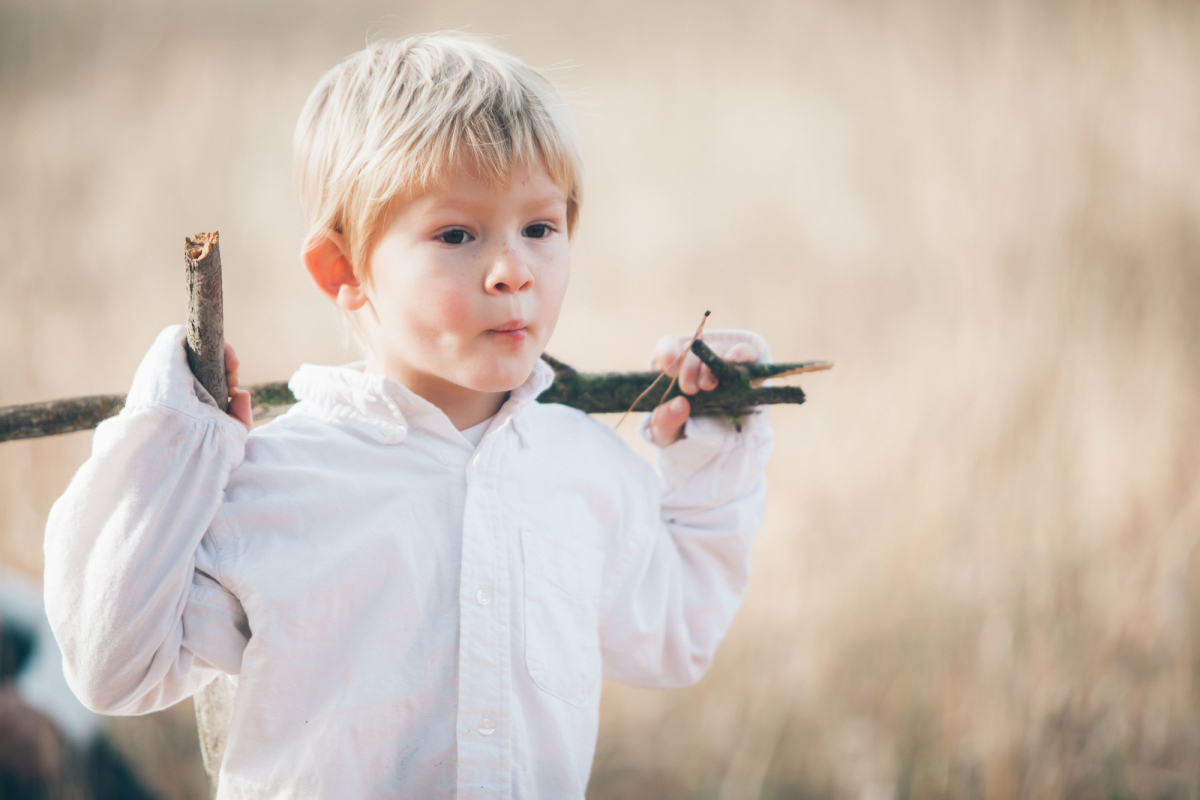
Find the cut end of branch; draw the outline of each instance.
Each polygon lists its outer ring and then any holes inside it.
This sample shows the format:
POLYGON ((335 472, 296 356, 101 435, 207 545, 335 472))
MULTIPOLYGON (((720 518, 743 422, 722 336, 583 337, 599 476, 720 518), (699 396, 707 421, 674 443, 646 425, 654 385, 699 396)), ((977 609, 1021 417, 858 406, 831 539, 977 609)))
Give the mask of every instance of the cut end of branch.
POLYGON ((806 373, 829 370, 834 367, 834 362, 812 362, 791 370, 774 375, 772 378, 782 378, 806 373))
POLYGON ((834 367, 834 362, 817 361, 815 362, 809 362, 795 368, 771 375, 769 377, 757 378, 751 380, 751 386, 755 388, 761 387, 766 380, 773 380, 783 378, 814 372, 830 370, 834 367))
POLYGON ((192 237, 185 237, 185 254, 187 258, 193 261, 199 261, 207 257, 213 247, 218 244, 219 238, 219 232, 215 231, 211 233, 199 233, 192 237))

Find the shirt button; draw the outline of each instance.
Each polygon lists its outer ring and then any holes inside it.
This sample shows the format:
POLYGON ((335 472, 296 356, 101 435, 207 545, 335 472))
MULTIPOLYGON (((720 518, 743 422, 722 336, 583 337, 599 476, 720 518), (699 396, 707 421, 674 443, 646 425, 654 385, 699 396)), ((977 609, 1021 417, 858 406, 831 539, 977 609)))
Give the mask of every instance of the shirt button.
POLYGON ((488 717, 485 717, 480 720, 478 729, 481 734, 485 736, 491 735, 496 729, 496 725, 495 721, 488 717))
POLYGON ((488 605, 492 600, 491 592, 485 588, 478 588, 476 595, 476 600, 481 605, 488 605))

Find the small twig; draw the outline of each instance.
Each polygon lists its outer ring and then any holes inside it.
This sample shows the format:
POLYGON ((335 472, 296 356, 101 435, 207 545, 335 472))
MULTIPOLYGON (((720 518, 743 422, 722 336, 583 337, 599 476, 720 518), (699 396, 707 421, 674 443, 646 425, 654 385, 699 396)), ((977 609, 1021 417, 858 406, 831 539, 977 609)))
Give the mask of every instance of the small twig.
POLYGON ((685 353, 680 353, 668 368, 659 372, 650 385, 637 396, 637 397, 614 426, 614 430, 620 427, 625 420, 642 399, 650 392, 667 373, 670 368, 674 366, 685 353))
POLYGON ((662 405, 674 387, 682 367, 682 362, 688 353, 699 338, 711 312, 707 309, 696 331, 680 354, 672 365, 674 372, 671 382, 659 401, 658 405, 662 405))

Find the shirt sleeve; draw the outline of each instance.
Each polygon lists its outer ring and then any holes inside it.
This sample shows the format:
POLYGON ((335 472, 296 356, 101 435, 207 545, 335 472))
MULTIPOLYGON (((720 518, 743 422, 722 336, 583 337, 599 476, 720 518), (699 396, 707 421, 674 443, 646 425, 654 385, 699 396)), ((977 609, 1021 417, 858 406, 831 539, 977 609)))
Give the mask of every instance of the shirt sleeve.
POLYGON ((241 602, 222 585, 217 549, 207 532, 219 509, 230 473, 243 459, 247 430, 219 409, 191 373, 186 362, 183 325, 163 330, 139 366, 122 413, 97 427, 91 456, 50 511, 45 538, 45 596, 48 618, 61 649, 68 684, 84 704, 95 711, 112 714, 140 714, 167 707, 193 694, 220 672, 237 674, 250 632, 241 602))
MULTIPOLYGON (((629 519, 630 530, 618 561, 622 569, 617 588, 601 619, 601 643, 605 677, 635 686, 668 688, 692 685, 703 676, 740 605, 749 579, 751 544, 765 513, 766 485, 764 470, 773 442, 765 407, 740 419, 740 430, 729 420, 707 416, 687 420, 683 438, 658 452, 661 481, 654 475, 645 476, 646 495, 631 502, 645 507, 629 519)), ((767 361, 765 343, 753 333, 726 331, 716 335, 756 344, 767 361)))

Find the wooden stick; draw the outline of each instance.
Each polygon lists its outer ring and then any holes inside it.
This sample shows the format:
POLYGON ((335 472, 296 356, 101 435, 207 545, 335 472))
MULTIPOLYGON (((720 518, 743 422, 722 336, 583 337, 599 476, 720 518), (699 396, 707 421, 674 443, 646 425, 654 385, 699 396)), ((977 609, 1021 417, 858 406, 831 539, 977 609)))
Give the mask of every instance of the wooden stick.
MULTIPOLYGON (((200 233, 185 240, 185 261, 189 296, 186 350, 189 366, 197 379, 213 398, 222 412, 228 412, 229 396, 224 353, 222 271, 219 247, 219 232, 200 233)), ((233 703, 232 686, 223 675, 193 695, 193 699, 204 768, 209 779, 210 797, 216 797, 219 771, 226 744, 233 703)))
POLYGON ((95 428, 101 421, 117 414, 125 404, 125 395, 97 395, 50 401, 0 408, 0 441, 38 438, 95 428))
POLYGON ((219 232, 201 233, 185 239, 185 260, 189 298, 187 334, 187 357, 190 368, 199 381, 208 391, 222 411, 228 411, 229 398, 224 357, 222 278, 219 245, 219 232))
MULTIPOLYGON (((644 396, 660 373, 648 372, 614 373, 582 373, 548 356, 543 356, 556 370, 556 380, 537 400, 544 403, 560 403, 591 413, 620 413, 628 411, 652 411, 658 401, 644 396)), ((124 395, 104 395, 68 399, 0 408, 0 442, 42 437, 90 429, 117 413, 124 403, 124 395)), ((749 407, 760 405, 803 402, 803 392, 797 387, 755 388, 765 379, 831 369, 832 362, 814 361, 789 364, 732 364, 733 369, 743 371, 749 380, 749 387, 740 386, 740 381, 723 383, 711 392, 701 392, 690 397, 693 415, 733 416, 749 407)), ((248 386, 256 419, 292 405, 296 402, 284 381, 248 386)), ((667 400, 680 394, 676 386, 667 400)))
POLYGON ((203 766, 209 779, 210 798, 216 798, 219 772, 231 725, 235 696, 235 689, 229 676, 222 674, 192 696, 197 723, 197 732, 200 745, 203 766))

